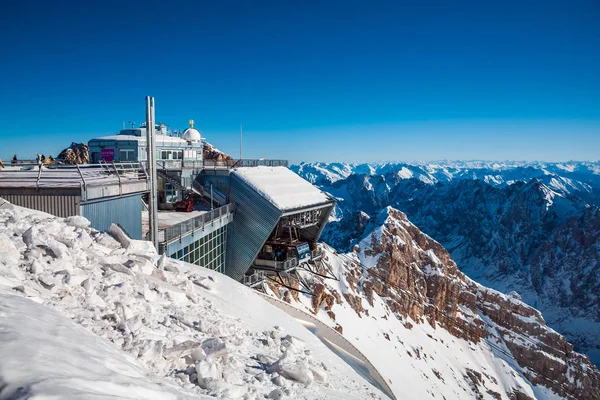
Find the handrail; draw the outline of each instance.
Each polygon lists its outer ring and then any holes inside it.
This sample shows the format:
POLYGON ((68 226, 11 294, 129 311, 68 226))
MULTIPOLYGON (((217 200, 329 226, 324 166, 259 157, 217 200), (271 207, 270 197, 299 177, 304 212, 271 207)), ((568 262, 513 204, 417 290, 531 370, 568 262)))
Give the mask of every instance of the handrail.
POLYGON ((204 229, 207 225, 211 224, 222 218, 230 215, 233 210, 233 204, 227 204, 227 205, 220 207, 198 216, 181 222, 160 230, 163 234, 161 239, 161 243, 165 243, 170 242, 175 239, 179 239, 183 236, 200 229, 204 229))
POLYGON ((83 200, 87 200, 87 185, 85 179, 82 174, 80 169, 78 165, 76 163, 77 169, 78 171, 80 176, 83 183, 83 189, 82 191, 84 195, 85 193, 85 199, 83 200))
POLYGON ((244 275, 242 283, 247 286, 253 287, 255 284, 260 283, 265 281, 266 279, 264 271, 258 270, 259 271, 254 271, 254 273, 250 275, 244 275))
POLYGON ((39 184, 41 179, 42 167, 40 163, 39 168, 39 170, 36 182, 36 186, 39 190, 39 184))
POLYGON ((283 166, 288 168, 289 164, 288 160, 273 159, 210 159, 206 159, 202 162, 204 163, 204 168, 225 168, 230 169, 240 167, 256 167, 260 166, 275 167, 283 166))
POLYGON ((316 249, 312 251, 311 252, 311 257, 313 260, 322 257, 323 253, 323 250, 320 246, 316 249))
POLYGON ((20 164, 18 169, 4 169, 0 175, 0 184, 5 183, 26 187, 31 186, 38 189, 46 185, 51 186, 56 185, 61 186, 68 185, 66 186, 80 185, 85 190, 96 184, 106 184, 105 178, 113 176, 122 184, 141 180, 147 181, 148 177, 140 163, 115 163, 111 166, 104 164, 71 165, 57 166, 53 168, 47 168, 46 166, 37 164, 30 167, 20 164))

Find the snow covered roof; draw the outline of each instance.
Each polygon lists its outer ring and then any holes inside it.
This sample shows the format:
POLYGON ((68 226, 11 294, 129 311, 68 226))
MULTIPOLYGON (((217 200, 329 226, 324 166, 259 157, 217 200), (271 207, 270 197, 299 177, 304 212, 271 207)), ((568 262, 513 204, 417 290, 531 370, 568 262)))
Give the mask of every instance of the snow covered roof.
POLYGON ((285 167, 268 167, 260 166, 258 167, 242 167, 234 170, 233 174, 238 177, 266 198, 274 205, 283 211, 297 209, 317 205, 329 203, 333 201, 330 197, 307 181, 292 171, 285 167))
POLYGON ((70 167, 60 168, 50 168, 42 167, 41 172, 37 166, 25 169, 5 171, 0 175, 0 188, 13 187, 23 188, 28 187, 47 187, 80 188, 84 183, 87 185, 104 185, 119 184, 119 182, 136 182, 140 181, 140 177, 132 174, 119 176, 107 173, 103 168, 82 166, 79 170, 70 167))

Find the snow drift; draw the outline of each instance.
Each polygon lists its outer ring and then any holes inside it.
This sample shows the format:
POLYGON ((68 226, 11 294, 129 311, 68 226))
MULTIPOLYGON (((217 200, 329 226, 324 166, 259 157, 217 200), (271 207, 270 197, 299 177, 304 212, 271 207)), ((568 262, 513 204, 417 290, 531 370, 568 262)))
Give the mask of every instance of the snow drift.
POLYGON ((122 239, 122 244, 109 235, 89 228, 84 218, 65 219, 3 203, 0 207, 0 359, 0 398, 27 398, 33 395, 78 398, 114 396, 125 398, 179 398, 209 396, 226 399, 284 398, 305 399, 351 399, 384 398, 383 394, 361 377, 298 322, 265 301, 253 291, 221 274, 157 255, 153 247, 146 242, 122 239))

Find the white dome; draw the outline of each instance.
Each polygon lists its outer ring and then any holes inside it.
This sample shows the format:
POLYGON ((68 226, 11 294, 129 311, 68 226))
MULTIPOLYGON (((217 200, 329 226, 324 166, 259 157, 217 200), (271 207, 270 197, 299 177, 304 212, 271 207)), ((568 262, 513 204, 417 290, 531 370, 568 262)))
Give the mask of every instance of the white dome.
POLYGON ((187 141, 194 142, 200 142, 201 140, 201 136, 200 132, 196 129, 192 127, 190 127, 183 132, 183 139, 187 141))

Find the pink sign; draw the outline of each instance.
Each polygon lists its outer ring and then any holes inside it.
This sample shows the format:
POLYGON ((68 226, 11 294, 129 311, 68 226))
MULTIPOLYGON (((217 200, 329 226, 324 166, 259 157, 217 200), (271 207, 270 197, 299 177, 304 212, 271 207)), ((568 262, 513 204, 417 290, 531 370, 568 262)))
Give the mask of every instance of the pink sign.
POLYGON ((101 149, 101 156, 103 160, 109 162, 114 160, 114 149, 101 149))

